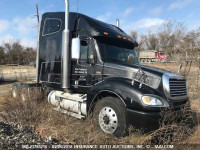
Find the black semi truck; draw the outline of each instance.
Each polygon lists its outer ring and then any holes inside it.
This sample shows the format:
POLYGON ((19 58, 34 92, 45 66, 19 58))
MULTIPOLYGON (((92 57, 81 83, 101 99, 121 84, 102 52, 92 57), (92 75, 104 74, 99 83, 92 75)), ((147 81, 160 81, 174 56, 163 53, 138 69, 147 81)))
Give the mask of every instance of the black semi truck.
POLYGON ((182 76, 162 70, 156 68, 140 65, 138 61, 137 51, 134 48, 138 46, 136 41, 117 26, 105 23, 89 17, 82 14, 69 12, 68 0, 66 0, 66 12, 61 12, 47 13, 43 14, 40 26, 36 64, 37 72, 36 84, 14 83, 12 93, 15 98, 17 89, 22 89, 27 86, 30 88, 38 86, 49 91, 48 98, 48 102, 55 106, 55 109, 64 113, 80 119, 86 118, 91 113, 93 114, 95 125, 104 132, 118 136, 123 136, 126 132, 129 124, 146 130, 158 128, 159 120, 162 119, 160 112, 164 109, 168 108, 175 113, 179 112, 181 107, 185 105, 188 100, 186 79, 182 76))

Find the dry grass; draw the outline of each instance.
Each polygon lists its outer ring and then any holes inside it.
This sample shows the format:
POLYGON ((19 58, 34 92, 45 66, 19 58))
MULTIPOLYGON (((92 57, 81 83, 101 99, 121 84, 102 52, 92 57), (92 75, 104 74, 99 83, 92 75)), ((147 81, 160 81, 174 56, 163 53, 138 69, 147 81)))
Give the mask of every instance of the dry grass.
POLYGON ((184 144, 200 144, 200 126, 198 126, 195 131, 192 135, 193 136, 189 136, 187 140, 182 142, 184 144))
MULTIPOLYGON (((177 145, 175 149, 186 149, 186 145, 191 144, 200 144, 200 127, 199 123, 200 117, 200 98, 197 98, 199 94, 198 92, 193 93, 191 89, 196 90, 196 84, 194 87, 190 86, 190 95, 196 100, 191 100, 191 110, 186 107, 182 109, 181 117, 176 117, 171 113, 161 122, 161 126, 159 129, 148 134, 144 134, 137 130, 131 127, 129 129, 129 136, 118 138, 102 133, 104 132, 99 131, 94 128, 92 120, 90 116, 85 120, 79 120, 72 117, 67 116, 59 112, 53 111, 51 106, 47 102, 47 100, 42 98, 38 90, 34 91, 34 96, 34 100, 29 99, 29 100, 23 102, 20 97, 14 99, 9 96, 8 97, 0 98, 0 113, 0 119, 9 122, 17 122, 23 125, 29 125, 33 127, 37 133, 43 137, 44 139, 50 136, 54 139, 58 140, 61 144, 111 144, 109 145, 118 144, 129 144, 133 145, 142 144, 180 144, 184 146, 177 145)), ((162 64, 159 63, 155 64, 149 64, 163 69, 177 72, 178 68, 178 64, 162 64)), ((196 77, 192 79, 189 79, 189 84, 193 85, 196 81, 196 77)), ((196 72, 196 64, 194 64, 192 69, 188 72, 196 72)), ((187 149, 194 149, 197 147, 192 147, 192 145, 187 149)), ((187 72, 187 67, 185 69, 187 72)))
POLYGON ((196 99, 191 101, 191 107, 193 111, 200 113, 200 98, 196 99))
MULTIPOLYGON (((134 145, 141 144, 174 144, 183 143, 185 144, 198 143, 200 128, 196 125, 200 123, 196 114, 195 116, 189 109, 185 108, 182 110, 183 114, 181 115, 184 119, 178 121, 171 116, 165 117, 164 121, 159 129, 148 134, 143 134, 131 127, 129 129, 129 136, 118 138, 105 134, 94 127, 92 120, 90 116, 85 120, 79 120, 72 117, 67 116, 59 112, 53 111, 51 106, 42 98, 37 90, 34 91, 35 95, 34 100, 30 100, 22 101, 20 97, 14 99, 10 97, 3 98, 1 101, 0 110, 1 113, 0 118, 1 119, 7 122, 17 122, 23 125, 28 125, 32 126, 41 137, 45 139, 50 136, 58 141, 63 144, 111 144, 109 145, 118 144, 130 144, 134 145)), ((197 106, 195 108, 192 103, 192 108, 199 109, 197 106)))
POLYGON ((59 112, 53 111, 51 106, 45 101, 40 100, 34 101, 28 100, 23 102, 19 97, 15 99, 10 98, 4 98, 0 111, 4 111, 2 112, 1 117, 4 121, 9 122, 17 122, 23 125, 29 125, 35 128, 36 132, 44 138, 51 136, 52 138, 57 139, 60 143, 65 144, 110 144, 131 143, 135 143, 139 144, 143 136, 139 132, 134 134, 134 136, 127 137, 123 138, 117 138, 107 135, 100 131, 96 130, 93 125, 91 117, 89 117, 85 120, 79 120, 72 117, 67 116, 59 112))

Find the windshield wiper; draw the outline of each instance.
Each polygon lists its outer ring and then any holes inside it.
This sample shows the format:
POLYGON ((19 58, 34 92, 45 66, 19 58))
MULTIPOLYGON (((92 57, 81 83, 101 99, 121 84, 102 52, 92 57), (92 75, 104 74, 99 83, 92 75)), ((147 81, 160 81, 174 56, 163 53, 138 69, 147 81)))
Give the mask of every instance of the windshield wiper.
POLYGON ((117 59, 111 58, 112 59, 108 59, 110 60, 120 62, 124 62, 122 61, 117 59))

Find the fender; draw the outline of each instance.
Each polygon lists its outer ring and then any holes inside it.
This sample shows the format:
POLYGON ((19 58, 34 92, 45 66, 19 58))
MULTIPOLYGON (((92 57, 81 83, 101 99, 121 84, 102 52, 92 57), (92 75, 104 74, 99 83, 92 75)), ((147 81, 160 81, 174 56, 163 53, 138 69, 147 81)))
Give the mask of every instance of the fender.
POLYGON ((137 85, 132 85, 131 82, 132 80, 126 78, 118 77, 108 77, 103 81, 94 85, 90 90, 87 95, 88 103, 88 108, 91 108, 93 104, 97 101, 99 96, 100 96, 104 93, 108 93, 108 95, 113 95, 117 97, 122 100, 126 107, 130 109, 142 109, 143 107, 140 100, 141 100, 141 97, 145 91, 143 89, 139 89, 137 85))

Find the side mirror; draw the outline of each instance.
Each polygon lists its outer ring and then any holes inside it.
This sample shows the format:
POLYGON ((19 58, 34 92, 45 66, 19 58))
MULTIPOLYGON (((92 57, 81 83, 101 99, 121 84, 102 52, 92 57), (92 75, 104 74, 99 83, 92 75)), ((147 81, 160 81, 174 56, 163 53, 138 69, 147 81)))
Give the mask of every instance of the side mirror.
POLYGON ((72 59, 79 59, 80 57, 80 38, 73 38, 72 41, 72 48, 71 49, 72 59))

